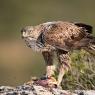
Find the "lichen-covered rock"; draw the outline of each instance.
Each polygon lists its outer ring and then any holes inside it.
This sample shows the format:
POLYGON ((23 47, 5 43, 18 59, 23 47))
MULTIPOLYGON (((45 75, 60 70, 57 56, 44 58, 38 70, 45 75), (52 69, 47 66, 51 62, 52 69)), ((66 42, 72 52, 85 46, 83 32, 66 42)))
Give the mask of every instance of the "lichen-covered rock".
POLYGON ((5 86, 0 86, 0 95, 95 95, 95 91, 93 90, 83 91, 85 90, 80 91, 82 90, 77 90, 73 91, 73 94, 71 91, 67 90, 63 90, 59 88, 52 88, 44 87, 38 84, 32 83, 30 84, 26 84, 19 86, 18 86, 14 88, 15 87, 5 86))
POLYGON ((49 89, 39 85, 21 85, 23 86, 19 86, 15 88, 10 87, 6 86, 1 86, 0 89, 0 95, 74 95, 69 93, 71 92, 67 91, 66 91, 56 88, 49 89))

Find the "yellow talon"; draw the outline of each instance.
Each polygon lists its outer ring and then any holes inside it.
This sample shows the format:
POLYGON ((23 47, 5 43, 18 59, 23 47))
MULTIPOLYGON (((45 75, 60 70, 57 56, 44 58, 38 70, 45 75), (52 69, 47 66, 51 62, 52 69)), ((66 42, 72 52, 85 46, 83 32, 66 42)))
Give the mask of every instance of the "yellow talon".
POLYGON ((48 80, 48 83, 51 84, 57 84, 57 82, 55 78, 54 77, 50 77, 48 80))

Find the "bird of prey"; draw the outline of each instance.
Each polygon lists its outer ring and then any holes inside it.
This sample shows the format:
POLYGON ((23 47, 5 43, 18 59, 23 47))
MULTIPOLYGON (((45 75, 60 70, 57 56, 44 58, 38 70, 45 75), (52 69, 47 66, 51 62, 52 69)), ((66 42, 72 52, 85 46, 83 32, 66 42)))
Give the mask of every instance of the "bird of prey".
POLYGON ((95 52, 95 37, 92 36, 92 26, 82 23, 72 22, 54 21, 52 22, 48 22, 40 24, 36 26, 28 26, 24 27, 21 31, 22 37, 25 41, 28 47, 32 48, 33 50, 41 52, 44 58, 46 65, 46 79, 48 84, 55 84, 59 86, 61 84, 62 80, 62 79, 64 75, 70 68, 70 58, 69 53, 70 51, 83 49, 91 53, 95 52), (59 66, 56 68, 55 69, 53 64, 54 52, 55 54, 56 52, 59 63, 59 66), (53 81, 55 80, 54 74, 55 70, 56 69, 58 70, 58 76, 56 80, 57 81, 53 81))

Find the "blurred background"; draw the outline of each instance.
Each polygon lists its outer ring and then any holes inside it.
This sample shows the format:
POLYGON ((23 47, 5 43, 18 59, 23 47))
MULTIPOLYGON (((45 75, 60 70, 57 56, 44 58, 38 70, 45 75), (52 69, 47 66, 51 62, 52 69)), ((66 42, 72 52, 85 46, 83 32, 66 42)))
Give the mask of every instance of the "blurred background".
MULTIPOLYGON (((31 49, 26 46, 24 42, 21 38, 21 34, 20 31, 22 28, 23 27, 29 25, 36 25, 44 22, 51 21, 55 21, 59 20, 66 21, 70 21, 81 22, 92 25, 94 28, 95 24, 95 0, 0 0, 0 85, 7 85, 14 86, 22 84, 27 81, 30 80, 31 76, 40 76, 45 73, 45 66, 44 61, 41 54, 33 52, 31 49)), ((93 29, 94 31, 95 29, 95 28, 93 29)))

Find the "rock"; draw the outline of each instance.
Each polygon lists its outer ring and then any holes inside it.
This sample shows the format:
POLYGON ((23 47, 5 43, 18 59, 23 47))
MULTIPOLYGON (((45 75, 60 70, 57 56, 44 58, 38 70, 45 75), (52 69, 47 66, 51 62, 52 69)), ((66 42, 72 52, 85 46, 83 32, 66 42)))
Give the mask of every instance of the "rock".
POLYGON ((55 87, 50 88, 48 87, 44 87, 40 85, 35 83, 35 81, 30 82, 32 83, 27 83, 20 86, 18 86, 14 88, 15 87, 5 86, 0 86, 0 95, 95 95, 95 91, 93 90, 87 90, 89 91, 81 90, 76 90, 72 92, 69 90, 63 90, 59 88, 53 88, 55 87))

